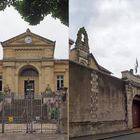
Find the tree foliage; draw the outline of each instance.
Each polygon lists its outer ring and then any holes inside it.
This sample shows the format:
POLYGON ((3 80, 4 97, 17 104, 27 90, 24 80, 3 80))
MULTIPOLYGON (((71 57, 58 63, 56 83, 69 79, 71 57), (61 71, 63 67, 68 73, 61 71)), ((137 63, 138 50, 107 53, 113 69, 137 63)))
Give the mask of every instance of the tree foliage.
POLYGON ((49 14, 51 14, 53 18, 59 18, 62 23, 68 26, 68 7, 68 0, 0 0, 0 10, 4 10, 7 6, 12 6, 19 12, 23 19, 29 23, 31 25, 36 25, 40 23, 44 18, 46 16, 49 14))

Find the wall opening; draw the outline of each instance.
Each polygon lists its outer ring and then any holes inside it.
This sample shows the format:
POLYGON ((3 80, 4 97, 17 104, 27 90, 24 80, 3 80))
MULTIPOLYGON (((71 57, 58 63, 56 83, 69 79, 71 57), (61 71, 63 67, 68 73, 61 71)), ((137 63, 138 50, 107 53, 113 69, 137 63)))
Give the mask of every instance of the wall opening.
POLYGON ((132 118, 133 124, 133 128, 137 128, 140 127, 140 96, 136 95, 133 100, 132 107, 132 118))
POLYGON ((30 83, 31 87, 30 85, 30 88, 34 94, 38 94, 39 90, 39 74, 36 68, 32 66, 24 66, 19 72, 19 81, 18 90, 18 94, 24 95, 24 93, 25 95, 28 89, 27 84, 27 80, 29 84, 30 83))

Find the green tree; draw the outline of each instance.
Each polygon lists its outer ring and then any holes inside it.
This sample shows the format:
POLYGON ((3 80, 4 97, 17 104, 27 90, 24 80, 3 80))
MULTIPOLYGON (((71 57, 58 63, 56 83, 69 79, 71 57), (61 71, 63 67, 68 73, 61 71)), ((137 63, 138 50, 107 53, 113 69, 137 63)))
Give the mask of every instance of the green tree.
POLYGON ((68 18, 69 20, 68 14, 69 16, 68 9, 68 0, 0 0, 0 10, 4 10, 7 6, 12 6, 20 13, 21 17, 31 25, 36 25, 40 23, 44 18, 46 16, 49 14, 51 14, 53 18, 59 18, 61 22, 67 26, 68 26, 68 18))

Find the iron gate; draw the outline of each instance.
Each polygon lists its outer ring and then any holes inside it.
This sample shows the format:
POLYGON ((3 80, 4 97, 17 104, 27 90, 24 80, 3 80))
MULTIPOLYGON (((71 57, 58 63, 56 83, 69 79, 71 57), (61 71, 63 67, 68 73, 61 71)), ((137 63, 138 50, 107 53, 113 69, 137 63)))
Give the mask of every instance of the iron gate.
POLYGON ((57 132, 57 131, 59 127, 59 121, 60 111, 61 97, 57 95, 50 95, 42 94, 37 96, 37 95, 32 94, 28 94, 24 96, 19 96, 5 95, 1 97, 0 102, 0 118, 1 124, 0 128, 2 133, 7 132, 23 132, 30 133, 37 132, 35 133, 42 132, 57 132))

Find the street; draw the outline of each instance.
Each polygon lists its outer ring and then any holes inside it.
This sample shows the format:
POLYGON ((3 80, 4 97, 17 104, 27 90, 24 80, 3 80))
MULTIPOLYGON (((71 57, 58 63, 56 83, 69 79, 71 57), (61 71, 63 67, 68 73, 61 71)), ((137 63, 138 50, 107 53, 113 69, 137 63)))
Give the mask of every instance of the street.
POLYGON ((105 139, 108 140, 140 140, 140 133, 136 133, 132 134, 123 136, 116 137, 105 139))
POLYGON ((138 133, 139 132, 135 133, 127 134, 123 135, 119 136, 120 135, 116 136, 108 136, 106 135, 103 139, 102 135, 101 137, 97 136, 99 137, 93 136, 89 136, 74 138, 70 138, 70 140, 140 140, 140 132, 138 133), (112 138, 107 138, 107 137, 111 137, 112 138))

